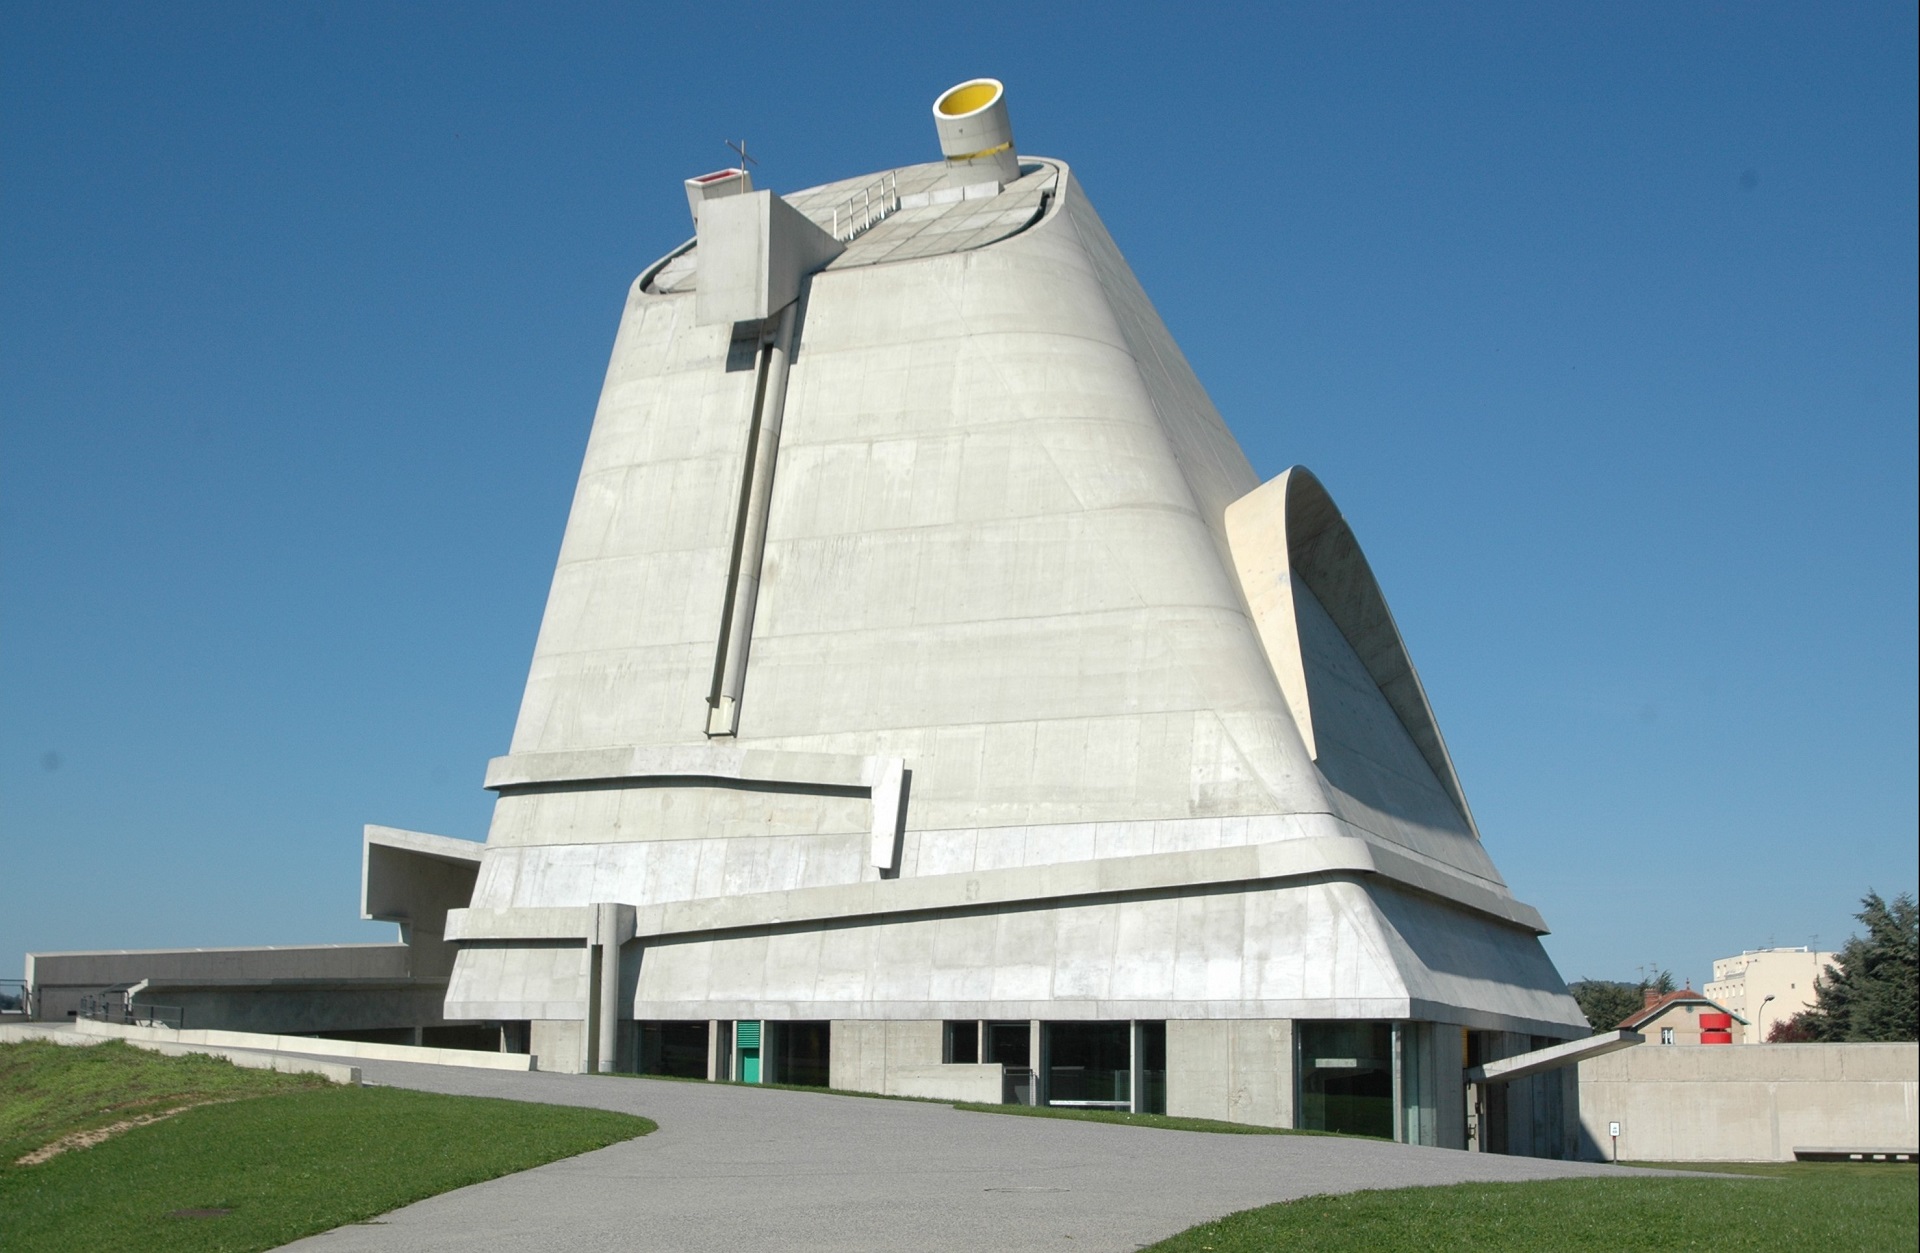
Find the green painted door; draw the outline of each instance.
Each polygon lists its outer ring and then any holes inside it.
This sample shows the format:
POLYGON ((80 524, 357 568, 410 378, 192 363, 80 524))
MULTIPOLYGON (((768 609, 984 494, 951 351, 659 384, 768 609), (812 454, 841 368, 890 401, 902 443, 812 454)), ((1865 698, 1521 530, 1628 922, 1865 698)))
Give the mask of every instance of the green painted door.
POLYGON ((741 1021, 736 1024, 735 1044, 739 1060, 739 1077, 742 1082, 756 1084, 761 1083, 761 1023, 757 1021, 741 1021))

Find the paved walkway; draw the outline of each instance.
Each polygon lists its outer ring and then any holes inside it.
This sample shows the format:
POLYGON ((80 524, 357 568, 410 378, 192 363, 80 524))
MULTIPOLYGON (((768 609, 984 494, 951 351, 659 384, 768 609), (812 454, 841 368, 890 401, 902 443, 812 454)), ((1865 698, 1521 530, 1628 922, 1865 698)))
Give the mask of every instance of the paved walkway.
POLYGON ((657 1080, 475 1071, 404 1063, 366 1062, 368 1081, 423 1090, 605 1108, 647 1115, 661 1127, 650 1136, 422 1201, 370 1223, 347 1227, 286 1246, 307 1253, 392 1253, 503 1248, 529 1253, 764 1251, 1135 1250, 1205 1220, 1249 1207, 1313 1194, 1421 1184, 1529 1180, 1625 1173, 1616 1167, 1483 1155, 1336 1138, 1216 1135, 962 1112, 943 1105, 657 1080))

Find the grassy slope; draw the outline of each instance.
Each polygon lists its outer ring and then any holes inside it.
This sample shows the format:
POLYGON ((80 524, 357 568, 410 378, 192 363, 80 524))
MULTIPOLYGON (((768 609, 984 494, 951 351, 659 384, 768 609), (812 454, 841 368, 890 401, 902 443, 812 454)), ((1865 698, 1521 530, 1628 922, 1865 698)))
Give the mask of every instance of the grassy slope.
POLYGON ((241 1069, 221 1060, 202 1056, 168 1059, 115 1042, 89 1047, 72 1047, 38 1042, 0 1047, 0 1170, 22 1155, 71 1132, 82 1131, 208 1099, 228 1099, 289 1092, 328 1086, 324 1077, 241 1069))
POLYGON ((1295 1250, 1323 1253, 1383 1249, 1616 1253, 1621 1248, 1732 1250, 1914 1250, 1920 1226, 1914 1166, 1786 1163, 1724 1167, 1742 1179, 1605 1178, 1391 1190, 1312 1198, 1247 1211, 1201 1225, 1152 1247, 1160 1253, 1246 1253, 1295 1250))
MULTIPOLYGON (((15 1150, 0 1165, 0 1248, 97 1251, 104 1248, 258 1250, 390 1210, 432 1195, 651 1132, 650 1120, 610 1112, 373 1088, 315 1087, 302 1082, 254 1089, 251 1098, 196 1109, 36 1166, 14 1167, 15 1150), (200 1208, 232 1210, 219 1219, 172 1218, 173 1210, 200 1208)), ((84 1049, 0 1045, 0 1128, 38 1127, 14 1136, 43 1142, 67 1131, 128 1116, 102 1114, 97 1106, 122 1104, 102 1079, 118 1067, 134 1099, 204 1092, 209 1084, 283 1078, 200 1058, 164 1058, 113 1045, 84 1049), (111 1049, 132 1053, 132 1061, 111 1057, 87 1065, 87 1056, 111 1049), (234 1075, 213 1077, 205 1071, 219 1066, 234 1075)))

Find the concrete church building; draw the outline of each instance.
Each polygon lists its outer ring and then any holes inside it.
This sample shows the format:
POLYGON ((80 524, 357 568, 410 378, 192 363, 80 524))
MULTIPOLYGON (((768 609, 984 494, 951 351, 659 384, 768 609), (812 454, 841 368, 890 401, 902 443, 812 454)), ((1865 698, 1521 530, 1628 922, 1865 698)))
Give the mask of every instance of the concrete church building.
POLYGON ((1541 915, 1514 899, 1487 855, 1418 675, 1356 539, 1321 483, 1300 467, 1262 485, 1064 162, 1016 156, 1001 84, 981 79, 945 92, 932 111, 945 159, 775 197, 731 170, 687 182, 697 235, 634 282, 619 327, 509 753, 488 766, 497 806, 469 908, 451 913, 448 1018, 526 1023, 542 1068, 641 1069, 940 1096, 1144 1109, 1273 1124, 1370 1130, 1429 1145, 1465 1141, 1462 1067, 1588 1032, 1540 942, 1541 915))
MULTIPOLYGON (((486 770, 498 802, 464 909, 439 888, 465 860, 447 840, 372 829, 364 912, 405 923, 409 943, 448 946, 443 1023, 489 1025, 548 1070, 630 1070, 964 1099, 1142 1110, 1466 1145, 1468 1069, 1586 1035, 1589 1027, 1540 944, 1541 915, 1514 898, 1487 855, 1419 676, 1354 535, 1324 487, 1301 467, 1261 484, 1065 163, 1016 154, 1001 84, 977 79, 942 94, 932 111, 943 158, 776 197, 733 169, 686 181, 696 234, 634 282, 620 323, 509 751, 486 770)), ((1572 1068, 1486 1088, 1476 1103, 1478 1148, 1573 1156, 1572 1068)))

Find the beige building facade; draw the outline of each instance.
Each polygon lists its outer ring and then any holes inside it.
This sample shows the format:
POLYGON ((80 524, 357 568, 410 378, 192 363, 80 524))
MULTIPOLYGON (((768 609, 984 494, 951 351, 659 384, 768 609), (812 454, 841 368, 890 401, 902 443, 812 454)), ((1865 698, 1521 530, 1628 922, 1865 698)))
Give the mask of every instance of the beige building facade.
POLYGON ((1801 946, 1744 951, 1738 956, 1713 961, 1713 979, 1703 988, 1706 996, 1749 1021, 1750 1027, 1743 1042, 1762 1043, 1769 1028, 1815 1005, 1815 985, 1828 966, 1837 963, 1838 955, 1801 946))

